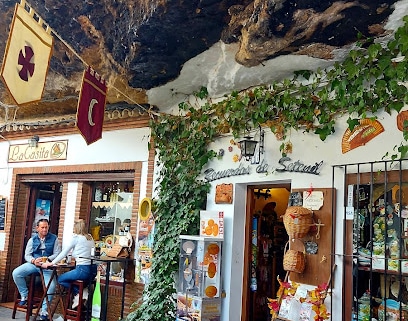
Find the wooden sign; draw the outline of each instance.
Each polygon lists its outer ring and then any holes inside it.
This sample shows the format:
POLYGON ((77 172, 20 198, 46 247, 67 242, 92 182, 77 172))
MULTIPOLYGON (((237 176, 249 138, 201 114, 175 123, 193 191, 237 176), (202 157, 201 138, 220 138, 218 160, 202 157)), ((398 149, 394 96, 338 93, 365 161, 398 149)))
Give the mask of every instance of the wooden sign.
MULTIPOLYGON (((324 200, 322 207, 318 210, 313 210, 313 218, 316 225, 312 227, 308 235, 303 240, 303 242, 313 241, 317 246, 318 248, 306 253, 306 263, 304 271, 301 273, 290 272, 290 279, 295 282, 311 285, 319 285, 323 283, 327 283, 331 276, 333 263, 334 263, 333 257, 334 249, 333 251, 332 234, 332 217, 335 217, 332 205, 335 204, 335 189, 329 188, 319 188, 319 192, 322 193, 324 200), (317 225, 321 226, 317 229, 317 225)), ((292 193, 300 192, 302 195, 309 190, 305 189, 294 189, 292 193)), ((303 250, 303 247, 299 246, 297 241, 292 248, 295 250, 303 250)))
POLYGON ((319 210, 323 205, 324 199, 323 192, 321 191, 311 191, 313 192, 304 191, 303 194, 303 207, 313 210, 319 210))
POLYGON ((66 160, 67 156, 68 140, 58 140, 60 141, 39 142, 37 147, 30 147, 29 144, 15 144, 10 145, 9 149, 8 162, 11 163, 41 161, 66 160))

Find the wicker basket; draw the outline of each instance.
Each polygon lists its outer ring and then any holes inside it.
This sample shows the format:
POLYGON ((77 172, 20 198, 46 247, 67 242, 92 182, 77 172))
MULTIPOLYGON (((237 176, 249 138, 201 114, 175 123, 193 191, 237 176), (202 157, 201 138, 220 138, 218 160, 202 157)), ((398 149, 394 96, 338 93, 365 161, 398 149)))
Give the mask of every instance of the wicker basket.
POLYGON ((314 215, 312 211, 306 208, 299 206, 292 206, 288 207, 283 218, 283 222, 288 235, 292 239, 302 238, 306 236, 309 232, 310 228, 314 224, 312 215, 314 215))
POLYGON ((298 273, 302 273, 304 270, 306 262, 305 253, 305 248, 303 243, 299 239, 298 241, 302 243, 303 248, 303 252, 301 251, 290 249, 289 243, 290 241, 287 242, 285 246, 284 252, 283 263, 283 267, 285 271, 293 272, 298 273))

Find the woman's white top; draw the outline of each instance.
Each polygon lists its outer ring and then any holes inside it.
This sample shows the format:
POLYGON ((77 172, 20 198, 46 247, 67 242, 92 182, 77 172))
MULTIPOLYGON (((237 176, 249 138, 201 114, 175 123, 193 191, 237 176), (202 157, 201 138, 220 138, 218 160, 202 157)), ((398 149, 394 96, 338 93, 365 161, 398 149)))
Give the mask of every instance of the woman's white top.
POLYGON ((63 248, 59 255, 52 261, 53 264, 57 264, 59 262, 68 255, 69 252, 72 248, 72 257, 74 257, 77 265, 90 265, 91 261, 89 259, 91 255, 91 249, 95 246, 94 239, 89 240, 83 235, 74 234, 70 242, 67 246, 63 248))

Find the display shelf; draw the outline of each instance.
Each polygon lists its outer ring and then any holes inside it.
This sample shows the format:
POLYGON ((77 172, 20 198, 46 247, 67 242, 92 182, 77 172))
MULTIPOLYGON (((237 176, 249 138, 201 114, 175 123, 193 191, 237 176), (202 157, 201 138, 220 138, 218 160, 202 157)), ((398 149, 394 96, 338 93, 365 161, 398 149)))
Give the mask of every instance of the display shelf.
POLYGON ((374 269, 369 267, 371 266, 360 266, 359 265, 358 270, 363 271, 377 273, 387 275, 391 275, 404 277, 408 276, 408 272, 402 272, 393 270, 385 269, 374 269))
POLYGON ((385 319, 383 310, 387 308, 387 316, 394 313, 399 314, 403 312, 401 307, 408 303, 408 293, 405 284, 401 286, 408 276, 407 244, 406 239, 408 239, 407 233, 408 223, 406 217, 402 216, 401 208, 405 208, 403 194, 408 195, 408 186, 387 182, 387 184, 358 185, 353 187, 355 192, 353 202, 354 211, 353 230, 353 265, 356 270, 353 274, 354 282, 353 290, 354 304, 354 309, 357 313, 359 321, 374 318, 380 321, 391 320, 387 317, 385 319))
MULTIPOLYGON (((132 215, 132 209, 133 205, 132 200, 133 194, 130 192, 127 193, 123 192, 119 192, 120 196, 115 193, 111 193, 110 201, 96 201, 92 202, 91 215, 91 232, 95 240, 104 242, 106 237, 112 237, 115 235, 122 235, 130 229, 130 222, 132 215)), ((104 244, 100 245, 104 247, 104 244)))
POLYGON ((222 282, 221 273, 221 262, 222 240, 218 238, 184 235, 180 235, 180 241, 179 276, 178 275, 177 290, 178 295, 177 304, 177 320, 191 320, 191 317, 198 321, 216 320, 220 317, 221 301, 221 286, 222 282))

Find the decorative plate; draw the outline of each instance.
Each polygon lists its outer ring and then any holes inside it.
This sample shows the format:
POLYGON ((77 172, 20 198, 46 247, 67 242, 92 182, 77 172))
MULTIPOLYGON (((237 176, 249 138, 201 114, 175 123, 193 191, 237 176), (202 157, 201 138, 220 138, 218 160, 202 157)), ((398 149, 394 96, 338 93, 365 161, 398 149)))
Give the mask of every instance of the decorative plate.
POLYGON ((151 212, 151 199, 149 198, 144 198, 141 202, 139 208, 139 215, 140 219, 144 221, 147 220, 151 212))
POLYGON ((116 237, 114 235, 110 235, 106 237, 104 242, 105 242, 106 245, 110 247, 111 247, 115 244, 116 240, 116 237))
POLYGON ((191 241, 187 241, 183 243, 182 247, 184 251, 188 254, 190 254, 194 251, 195 247, 195 244, 191 241))
POLYGON ((391 288, 391 292, 395 298, 398 298, 400 289, 400 282, 398 281, 396 281, 392 283, 391 288))
POLYGON ((306 241, 305 243, 304 241, 305 251, 308 254, 316 254, 318 251, 318 244, 316 242, 310 241, 306 241))

